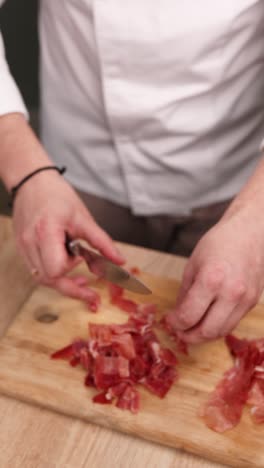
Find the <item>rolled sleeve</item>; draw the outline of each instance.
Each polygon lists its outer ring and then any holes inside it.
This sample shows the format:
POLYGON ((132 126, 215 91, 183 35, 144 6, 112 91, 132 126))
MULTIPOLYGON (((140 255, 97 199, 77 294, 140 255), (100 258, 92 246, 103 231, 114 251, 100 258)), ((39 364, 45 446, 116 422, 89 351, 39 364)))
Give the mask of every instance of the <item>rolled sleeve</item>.
POLYGON ((1 33, 0 34, 0 116, 5 114, 17 112, 23 114, 28 121, 29 116, 24 102, 21 94, 16 84, 14 79, 11 74, 6 60, 5 54, 5 50, 3 40, 1 33))

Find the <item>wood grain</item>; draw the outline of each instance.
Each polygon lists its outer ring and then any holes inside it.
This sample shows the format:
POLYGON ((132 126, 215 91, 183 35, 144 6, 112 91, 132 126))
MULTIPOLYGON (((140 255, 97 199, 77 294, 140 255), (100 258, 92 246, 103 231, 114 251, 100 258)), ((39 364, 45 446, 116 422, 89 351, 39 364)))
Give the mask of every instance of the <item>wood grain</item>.
POLYGON ((15 249, 15 243, 13 235, 11 222, 9 218, 0 216, 0 298, 2 309, 0 316, 0 336, 3 334, 20 308, 30 295, 34 288, 35 284, 31 276, 28 272, 23 262, 15 249))
MULTIPOLYGON (((140 413, 136 416, 113 407, 96 405, 91 402, 92 391, 83 386, 83 370, 73 369, 64 362, 54 362, 49 359, 50 353, 59 347, 66 345, 76 336, 87 337, 87 321, 99 323, 119 323, 126 320, 127 316, 109 304, 107 291, 104 285, 97 285, 103 298, 102 310, 96 315, 88 313, 84 305, 79 302, 62 297, 56 293, 44 288, 38 288, 24 306, 2 341, 0 347, 1 368, 0 373, 0 390, 7 395, 60 413, 163 444, 191 452, 218 462, 237 467, 264 467, 264 454, 262 448, 264 428, 253 424, 246 409, 239 427, 223 435, 219 435, 208 429, 197 415, 198 410, 225 370, 231 365, 232 361, 222 341, 193 348, 189 358, 181 357, 180 373, 181 378, 163 401, 142 390, 142 408, 140 413), (38 318, 46 314, 59 318, 51 323, 40 322, 38 318)), ((164 310, 175 301, 178 284, 175 280, 154 277, 146 274, 142 277, 155 293, 154 301, 159 305, 159 310, 164 310)), ((241 323, 237 332, 243 336, 252 337, 260 336, 263 312, 263 307, 260 303, 241 323)))
MULTIPOLYGON (((83 421, 68 417, 0 395, 0 415, 1 419, 0 432, 0 466, 6 468, 77 468, 102 468, 106 466, 110 468, 184 468, 220 468, 224 465, 206 460, 179 450, 173 449, 135 437, 106 429, 83 421)), ((0 241, 0 280, 4 287, 0 289, 1 312, 0 329, 0 336, 2 336, 13 315, 19 312, 21 305, 29 295, 32 288, 32 282, 28 279, 28 275, 23 267, 17 267, 17 260, 18 256, 15 250, 10 219, 0 216, 0 240, 11 242, 6 252, 5 243, 0 241), (6 280, 5 274, 8 269, 10 282, 6 280)), ((126 257, 130 265, 139 265, 143 270, 180 280, 186 260, 182 258, 158 252, 123 244, 118 244, 120 249, 126 257)))

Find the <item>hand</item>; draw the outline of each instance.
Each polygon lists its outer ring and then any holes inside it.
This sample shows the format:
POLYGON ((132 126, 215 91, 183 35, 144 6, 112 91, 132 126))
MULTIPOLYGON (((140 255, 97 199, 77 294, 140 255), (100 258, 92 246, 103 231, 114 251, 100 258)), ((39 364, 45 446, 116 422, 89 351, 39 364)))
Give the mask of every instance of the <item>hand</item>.
MULTIPOLYGON (((72 259, 67 255, 65 247, 65 235, 66 231, 73 238, 81 238, 89 243, 112 261, 121 264, 124 260, 107 234, 98 226, 77 195, 67 182, 60 175, 53 171, 46 171, 38 174, 27 181, 19 190, 16 196, 14 206, 14 229, 18 248, 30 271, 38 273, 37 279, 41 283, 57 289, 64 294, 90 302, 92 293, 87 286, 87 279, 83 277, 70 278, 65 275, 81 260, 72 259)), ((23 115, 18 113, 10 113, 0 117, 0 176, 8 191, 27 175, 40 167, 52 165, 51 160, 31 129, 23 115)))
POLYGON ((234 212, 227 213, 218 224, 213 227, 200 241, 196 247, 186 266, 175 309, 168 314, 167 319, 169 323, 183 340, 190 343, 197 343, 222 337, 231 332, 245 314, 257 303, 264 286, 264 226, 259 213, 243 209, 234 212))
POLYGON ((73 259, 68 256, 65 247, 65 235, 66 231, 72 238, 80 238, 86 241, 115 263, 122 264, 124 260, 111 239, 96 223, 73 189, 58 173, 47 171, 38 174, 24 184, 18 192, 14 204, 14 229, 18 248, 31 272, 37 272, 37 280, 43 284, 55 288, 64 294, 89 302, 90 293, 83 278, 79 276, 75 278, 65 276, 80 260, 73 259))

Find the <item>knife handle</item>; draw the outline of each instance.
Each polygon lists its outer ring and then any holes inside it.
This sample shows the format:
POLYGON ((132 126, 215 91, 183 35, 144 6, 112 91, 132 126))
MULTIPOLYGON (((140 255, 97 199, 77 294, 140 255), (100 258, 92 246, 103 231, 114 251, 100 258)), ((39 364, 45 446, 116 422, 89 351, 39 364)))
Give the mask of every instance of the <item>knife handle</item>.
POLYGON ((68 233, 66 233, 65 236, 65 247, 69 256, 73 257, 74 256, 81 256, 85 259, 89 266, 90 267, 91 266, 93 262, 97 260, 99 256, 94 252, 87 248, 85 248, 81 245, 79 241, 77 240, 72 239, 68 233))
POLYGON ((73 241, 73 240, 67 232, 65 234, 65 247, 67 252, 70 257, 74 257, 76 254, 73 249, 71 245, 73 241))

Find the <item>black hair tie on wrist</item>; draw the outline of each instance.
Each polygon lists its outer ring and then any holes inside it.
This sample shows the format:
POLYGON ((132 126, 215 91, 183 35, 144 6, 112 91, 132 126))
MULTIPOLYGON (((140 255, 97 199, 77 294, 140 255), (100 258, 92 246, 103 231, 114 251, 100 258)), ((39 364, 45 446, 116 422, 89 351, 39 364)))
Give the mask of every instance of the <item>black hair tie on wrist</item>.
POLYGON ((37 174, 43 171, 49 170, 53 170, 57 171, 61 175, 65 173, 66 169, 66 167, 62 167, 60 168, 56 166, 44 166, 34 171, 26 176, 15 186, 11 189, 10 194, 11 199, 10 200, 9 205, 12 209, 16 195, 18 191, 21 187, 25 183, 31 178, 37 174))

